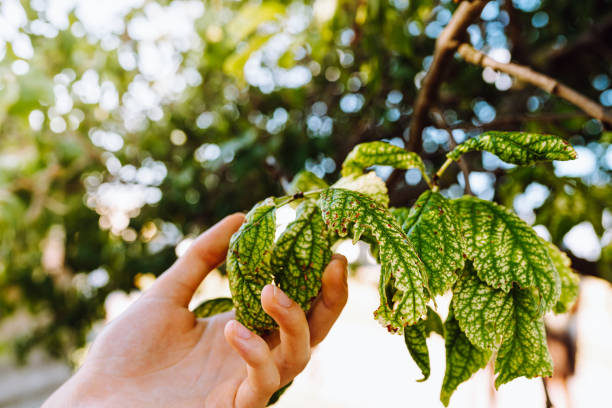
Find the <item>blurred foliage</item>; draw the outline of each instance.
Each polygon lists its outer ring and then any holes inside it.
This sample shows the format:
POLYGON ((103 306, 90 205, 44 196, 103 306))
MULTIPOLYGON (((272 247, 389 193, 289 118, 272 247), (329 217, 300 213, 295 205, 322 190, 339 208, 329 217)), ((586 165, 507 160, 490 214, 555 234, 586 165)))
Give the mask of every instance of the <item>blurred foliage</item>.
MULTIPOLYGON (((67 2, 66 8, 46 0, 5 0, 0 7, 0 173, 0 324, 12 316, 31 316, 25 328, 0 331, 0 341, 24 358, 33 347, 43 347, 55 356, 64 356, 84 343, 93 324, 104 317, 105 298, 114 291, 131 292, 140 273, 160 274, 176 259, 175 246, 185 238, 194 236, 228 213, 247 209, 267 195, 282 195, 282 187, 303 167, 327 181, 336 176, 338 164, 357 142, 388 139, 401 146, 406 141, 413 103, 433 52, 435 40, 458 5, 448 0, 384 0, 246 1, 189 1, 67 2)), ((495 73, 487 73, 456 58, 448 68, 437 108, 458 142, 478 133, 482 128, 555 133, 579 147, 580 168, 573 175, 554 165, 501 171, 503 164, 480 152, 467 156, 474 193, 512 206, 537 183, 546 199, 521 200, 517 213, 530 222, 546 227, 554 243, 564 248, 564 236, 584 220, 592 225, 603 248, 601 255, 581 263, 581 272, 611 278, 612 139, 600 122, 588 118, 564 101, 495 73)), ((505 55, 553 76, 607 106, 612 105, 610 48, 597 37, 610 32, 611 0, 508 0, 491 2, 467 32, 474 48, 505 55)), ((423 134, 423 155, 427 169, 440 165, 450 147, 448 131, 428 125, 423 134)), ((411 205, 426 184, 410 170, 390 185, 391 205, 411 205)), ((441 181, 444 195, 456 197, 463 193, 457 167, 452 166, 441 181)))

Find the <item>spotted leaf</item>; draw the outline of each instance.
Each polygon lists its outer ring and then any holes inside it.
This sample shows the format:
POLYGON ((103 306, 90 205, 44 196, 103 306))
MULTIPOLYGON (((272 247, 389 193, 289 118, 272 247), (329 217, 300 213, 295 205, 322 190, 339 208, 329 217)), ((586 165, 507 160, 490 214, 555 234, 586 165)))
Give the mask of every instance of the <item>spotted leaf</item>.
POLYGON ((407 216, 405 215, 406 209, 393 209, 392 212, 413 244, 425 266, 428 276, 429 286, 433 295, 442 294, 448 290, 457 279, 456 271, 463 269, 464 264, 463 243, 458 222, 452 206, 448 200, 440 194, 428 190, 419 197, 407 216))
POLYGON ((237 320, 249 328, 259 333, 263 333, 276 326, 270 315, 266 314, 261 305, 261 290, 267 284, 272 282, 273 278, 269 265, 269 258, 274 243, 275 231, 275 206, 273 200, 269 198, 255 205, 246 216, 245 222, 231 238, 226 263, 232 298, 236 311, 237 320))
POLYGON ((406 346, 411 356, 422 372, 423 378, 417 381, 424 381, 428 379, 430 374, 430 364, 429 353, 426 341, 431 332, 435 332, 443 336, 443 324, 436 312, 427 306, 427 319, 421 320, 414 325, 404 327, 404 338, 406 346))
POLYGON ((540 161, 563 160, 574 160, 577 156, 575 150, 568 142, 561 138, 553 135, 522 132, 511 132, 489 131, 483 133, 464 142, 446 155, 449 159, 457 160, 462 154, 476 150, 486 150, 496 155, 506 162, 519 165, 530 165, 540 161))
POLYGON ((313 173, 309 171, 304 170, 296 174, 290 184, 288 190, 288 194, 294 194, 300 192, 304 192, 326 188, 328 187, 328 184, 322 179, 317 176, 313 173))
POLYGON ((500 345, 505 335, 511 335, 514 314, 513 305, 513 296, 501 290, 492 288, 478 278, 469 261, 462 275, 453 289, 453 297, 452 301, 455 317, 461 329, 472 344, 482 349, 494 350, 500 345))
POLYGON ((385 182, 372 171, 364 175, 349 175, 338 180, 332 187, 355 191, 362 193, 370 197, 386 208, 389 203, 388 191, 385 182))
POLYGON ((536 288, 540 299, 542 311, 550 310, 557 301, 560 293, 560 281, 547 249, 531 227, 508 209, 497 204, 472 197, 465 197, 452 201, 459 217, 468 258, 473 260, 473 265, 479 278, 492 287, 509 292, 515 282, 522 288, 536 288))
POLYGON ((232 310, 234 306, 231 298, 213 298, 205 301, 195 308, 193 311, 196 317, 203 318, 226 312, 232 310))
POLYGON ((522 376, 529 378, 551 376, 553 370, 551 357, 548 350, 543 319, 539 313, 539 306, 528 291, 516 288, 511 291, 514 305, 511 331, 512 335, 506 336, 497 354, 495 365, 495 371, 498 375, 495 382, 496 387, 522 376))
POLYGON ((469 379, 477 371, 486 366, 492 354, 491 350, 482 350, 473 345, 462 331, 454 315, 452 305, 451 307, 445 325, 446 369, 441 391, 440 400, 447 407, 453 393, 461 383, 469 379))
POLYGON ((407 151, 400 147, 380 141, 357 144, 348 155, 342 165, 341 176, 348 176, 354 174, 361 174, 365 168, 375 165, 385 165, 400 169, 418 168, 425 175, 424 165, 421 159, 416 153, 407 151))
POLYGON ((389 211, 364 194, 342 189, 331 188, 321 193, 319 201, 324 220, 330 229, 341 237, 348 236, 350 227, 355 243, 364 234, 376 241, 382 266, 379 287, 381 303, 375 314, 378 320, 392 332, 402 331, 404 326, 416 323, 426 311, 426 303, 429 297, 425 292, 426 277, 423 265, 414 248, 389 211))
POLYGON ((298 303, 305 311, 309 309, 312 299, 318 295, 321 287, 321 279, 324 269, 331 257, 331 252, 326 229, 319 209, 313 201, 303 201, 298 208, 296 219, 290 223, 278 239, 272 252, 271 265, 274 272, 276 284, 290 297, 298 303))
POLYGON ((565 313, 570 310, 575 302, 579 292, 579 284, 580 280, 579 276, 575 273, 571 267, 571 261, 567 254, 562 251, 552 243, 547 241, 542 240, 546 245, 553 263, 560 277, 561 285, 561 291, 559 299, 552 309, 556 314, 565 313))

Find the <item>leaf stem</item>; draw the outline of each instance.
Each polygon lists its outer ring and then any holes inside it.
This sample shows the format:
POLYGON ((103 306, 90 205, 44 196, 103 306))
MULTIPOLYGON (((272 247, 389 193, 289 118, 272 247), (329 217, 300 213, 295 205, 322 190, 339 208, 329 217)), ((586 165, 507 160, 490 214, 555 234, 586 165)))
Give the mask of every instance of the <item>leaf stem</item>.
POLYGON ((296 200, 303 198, 307 196, 319 194, 326 189, 316 189, 318 190, 313 190, 306 192, 299 192, 295 194, 278 197, 274 199, 274 203, 277 209, 296 200))
POLYGON ((433 182, 432 191, 437 192, 439 189, 437 182, 442 175, 448 167, 454 160, 449 158, 447 158, 447 159, 439 169, 434 175, 433 178, 433 182))
POLYGON ((423 178, 431 190, 433 187, 431 180, 427 174, 425 170, 422 171, 423 178))

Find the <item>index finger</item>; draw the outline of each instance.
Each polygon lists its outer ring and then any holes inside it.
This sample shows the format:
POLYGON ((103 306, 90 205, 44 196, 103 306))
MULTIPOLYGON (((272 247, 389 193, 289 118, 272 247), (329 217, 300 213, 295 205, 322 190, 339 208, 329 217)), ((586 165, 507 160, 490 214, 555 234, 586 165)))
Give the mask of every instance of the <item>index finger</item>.
POLYGON ((150 293, 165 297, 171 298, 186 307, 189 303, 194 293, 207 274, 224 260, 232 234, 238 230, 244 220, 244 214, 236 213, 225 218, 203 233, 194 241, 186 252, 165 272, 159 278, 151 288, 150 293))
MULTIPOLYGON (((321 292, 314 301, 307 316, 310 332, 310 342, 312 348, 320 343, 326 336, 339 316, 347 301, 348 297, 347 272, 347 260, 342 254, 334 254, 331 260, 325 269, 322 278, 322 285, 321 292)), ((277 346, 280 342, 279 332, 275 331, 266 337, 266 340, 272 348, 277 346)))

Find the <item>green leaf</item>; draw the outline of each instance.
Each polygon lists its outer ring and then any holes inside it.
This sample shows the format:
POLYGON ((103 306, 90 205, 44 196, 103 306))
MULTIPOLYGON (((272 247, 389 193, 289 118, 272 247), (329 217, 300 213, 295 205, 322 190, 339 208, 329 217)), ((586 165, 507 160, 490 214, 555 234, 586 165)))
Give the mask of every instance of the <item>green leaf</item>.
POLYGON ((520 165, 530 165, 541 161, 562 160, 572 160, 577 157, 576 153, 572 146, 562 138, 552 135, 521 132, 510 132, 488 131, 470 139, 459 145, 453 150, 447 154, 447 157, 453 160, 457 160, 462 154, 476 150, 486 150, 496 155, 505 162, 520 165))
POLYGON ((384 207, 387 208, 389 203, 388 191, 385 182, 372 171, 364 175, 358 175, 354 174, 340 178, 332 187, 355 191, 367 195, 384 207))
POLYGON ((322 193, 319 200, 324 220, 330 230, 334 231, 341 237, 347 236, 351 227, 354 243, 364 234, 377 242, 381 264, 381 275, 379 285, 381 304, 375 314, 378 320, 392 332, 402 331, 404 326, 416 323, 425 312, 428 297, 425 293, 426 277, 423 264, 414 248, 389 211, 364 194, 342 189, 329 188, 322 193))
POLYGON ((427 318, 411 326, 404 327, 404 338, 406 346, 410 354, 417 365, 421 370, 424 378, 418 380, 419 382, 427 380, 430 374, 430 364, 429 353, 426 341, 432 331, 443 335, 443 324, 436 312, 427 306, 427 318))
POLYGON ((472 197, 465 197, 453 201, 455 210, 459 217, 468 257, 472 261, 478 277, 492 287, 508 292, 516 282, 521 288, 536 288, 541 301, 541 310, 548 312, 557 301, 560 293, 560 280, 545 246, 532 228, 507 208, 491 202, 472 197))
POLYGON ((276 391, 270 398, 266 406, 270 406, 276 403, 284 393, 292 384, 293 381, 291 381, 276 391))
POLYGON ((509 332, 513 323, 514 314, 513 305, 513 296, 501 290, 489 287, 477 277, 469 261, 465 271, 453 289, 453 297, 452 301, 455 317, 461 329, 472 344, 482 349, 494 350, 501 344, 502 340, 509 332))
POLYGON ((417 381, 421 382, 427 380, 430 375, 430 364, 429 353, 426 341, 427 336, 425 333, 425 321, 421 320, 417 324, 410 326, 406 326, 404 329, 404 340, 407 348, 411 356, 423 374, 423 378, 417 381))
POLYGON ((354 174, 361 174, 365 168, 375 165, 385 165, 400 169, 418 168, 425 175, 424 165, 418 154, 413 152, 409 152, 400 147, 379 141, 357 144, 343 161, 341 172, 343 176, 348 176, 354 174))
POLYGON ((530 291, 513 288, 510 293, 491 288, 481 281, 468 266, 465 273, 455 286, 452 304, 454 314, 460 328, 468 340, 479 349, 495 350, 499 347, 495 368, 499 375, 496 381, 496 387, 517 377, 524 376, 531 378, 538 376, 552 375, 552 367, 547 347, 543 321, 538 305, 530 291))
POLYGON ((446 369, 441 391, 440 398, 441 402, 446 406, 449 404, 450 398, 453 393, 461 383, 467 380, 476 372, 480 369, 486 366, 492 354, 492 350, 481 350, 472 344, 461 330, 455 317, 451 306, 448 317, 445 323, 446 369))
POLYGON ((428 337, 433 331, 443 337, 445 336, 444 331, 444 324, 439 316, 431 307, 427 307, 427 317, 425 321, 426 331, 428 337))
POLYGON ((402 221, 400 225, 414 246, 425 266, 428 276, 429 287, 434 295, 442 294, 448 290, 457 279, 456 271, 463 269, 464 263, 463 243, 457 218, 450 202, 441 194, 428 190, 419 197, 407 216, 397 213, 405 213, 405 209, 397 209, 391 211, 397 219, 402 221))
POLYGON ((543 319, 539 314, 539 307, 529 292, 530 291, 514 288, 511 293, 514 299, 514 309, 513 324, 511 328, 513 335, 506 337, 498 351, 495 363, 495 373, 499 373, 494 384, 497 388, 501 385, 521 376, 532 378, 540 376, 551 376, 553 370, 551 357, 548 350, 543 319))
POLYGON ((290 184, 287 192, 290 194, 294 194, 300 192, 304 192, 326 188, 328 187, 328 184, 323 180, 310 171, 303 170, 296 174, 290 184))
POLYGON ((246 221, 231 238, 226 263, 232 298, 236 311, 237 320, 250 329, 262 334, 276 326, 270 315, 266 314, 261 305, 261 290, 267 284, 272 282, 273 278, 269 265, 270 253, 274 243, 275 231, 275 205, 270 197, 254 206, 246 216, 246 221))
POLYGON ((319 293, 322 283, 321 278, 324 270, 331 258, 331 251, 326 229, 319 209, 313 201, 305 201, 298 206, 296 218, 281 235, 277 241, 272 252, 271 265, 275 275, 275 282, 286 294, 300 305, 304 311, 309 310, 311 302, 319 293))
POLYGON ((555 267, 560 277, 561 285, 561 291, 558 302, 553 306, 553 311, 558 314, 565 313, 571 309, 575 302, 579 292, 579 286, 580 280, 579 275, 575 273, 571 267, 571 261, 565 252, 561 251, 557 246, 550 242, 542 240, 547 245, 550 256, 555 267))
POLYGON ((231 298, 213 298, 205 301, 195 308, 193 311, 196 317, 203 318, 226 312, 232 310, 234 306, 231 298))

